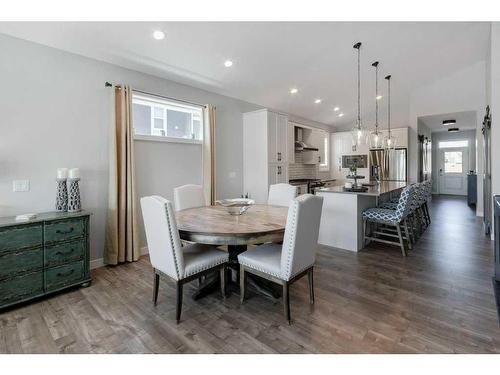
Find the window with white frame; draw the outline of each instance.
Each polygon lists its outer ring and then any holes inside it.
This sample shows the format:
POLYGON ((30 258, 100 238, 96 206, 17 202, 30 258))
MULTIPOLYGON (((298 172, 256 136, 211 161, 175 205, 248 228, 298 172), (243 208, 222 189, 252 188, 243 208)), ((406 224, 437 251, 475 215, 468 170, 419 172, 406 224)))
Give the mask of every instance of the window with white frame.
POLYGON ((468 147, 468 140, 456 140, 454 141, 440 141, 439 144, 439 148, 461 148, 468 147))
POLYGON ((133 121, 134 131, 136 138, 181 141, 197 143, 201 143, 203 138, 203 111, 202 107, 189 105, 175 101, 152 96, 134 93, 132 98, 133 110, 133 121))
POLYGON ((323 143, 319 149, 320 151, 320 159, 319 170, 322 171, 329 171, 329 133, 324 132, 326 133, 322 133, 322 139, 319 141, 323 143))

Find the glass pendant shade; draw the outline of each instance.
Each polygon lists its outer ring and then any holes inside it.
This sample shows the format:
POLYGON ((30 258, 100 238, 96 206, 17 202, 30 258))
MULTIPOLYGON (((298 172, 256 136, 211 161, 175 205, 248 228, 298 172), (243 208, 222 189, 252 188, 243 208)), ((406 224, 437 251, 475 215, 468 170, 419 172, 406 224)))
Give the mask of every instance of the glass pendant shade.
POLYGON ((396 145, 396 139, 390 132, 384 139, 384 148, 390 151, 395 149, 396 145))
POLYGON ((367 142, 367 135, 366 131, 362 128, 356 125, 351 131, 352 141, 353 145, 360 146, 358 145, 366 144, 367 142))
POLYGON ((370 148, 373 149, 380 149, 384 147, 384 137, 382 133, 380 131, 376 130, 370 134, 370 148))

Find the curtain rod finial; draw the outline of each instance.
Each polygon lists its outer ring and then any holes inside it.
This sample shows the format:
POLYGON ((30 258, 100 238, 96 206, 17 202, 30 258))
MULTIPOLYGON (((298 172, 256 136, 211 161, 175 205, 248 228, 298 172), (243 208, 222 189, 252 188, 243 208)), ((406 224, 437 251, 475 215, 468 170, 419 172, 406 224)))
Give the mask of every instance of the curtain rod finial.
POLYGON ((109 82, 106 81, 105 83, 105 87, 112 87, 113 85, 109 82))

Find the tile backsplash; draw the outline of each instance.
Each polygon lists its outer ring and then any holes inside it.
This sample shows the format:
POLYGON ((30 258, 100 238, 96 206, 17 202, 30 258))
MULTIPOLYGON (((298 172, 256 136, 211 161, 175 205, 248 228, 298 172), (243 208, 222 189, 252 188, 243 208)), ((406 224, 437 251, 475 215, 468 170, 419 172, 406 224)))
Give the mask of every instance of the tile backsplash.
POLYGON ((318 165, 302 164, 302 153, 296 151, 295 156, 295 163, 289 165, 289 169, 288 171, 290 180, 295 179, 313 179, 318 178, 318 165))

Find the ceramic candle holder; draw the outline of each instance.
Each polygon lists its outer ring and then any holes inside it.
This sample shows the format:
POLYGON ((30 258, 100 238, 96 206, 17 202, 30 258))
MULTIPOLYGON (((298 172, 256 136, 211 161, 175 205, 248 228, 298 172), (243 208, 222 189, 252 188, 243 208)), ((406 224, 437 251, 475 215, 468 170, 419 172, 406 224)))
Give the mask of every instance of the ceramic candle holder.
POLYGON ((67 211, 68 209, 68 200, 67 179, 65 178, 58 178, 57 181, 57 185, 56 206, 56 211, 63 212, 67 211))
POLYGON ((81 211, 81 203, 79 187, 79 183, 80 179, 78 178, 68 178, 68 202, 67 211, 70 212, 77 212, 81 211))

